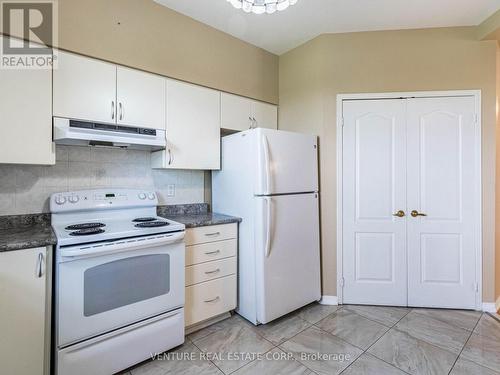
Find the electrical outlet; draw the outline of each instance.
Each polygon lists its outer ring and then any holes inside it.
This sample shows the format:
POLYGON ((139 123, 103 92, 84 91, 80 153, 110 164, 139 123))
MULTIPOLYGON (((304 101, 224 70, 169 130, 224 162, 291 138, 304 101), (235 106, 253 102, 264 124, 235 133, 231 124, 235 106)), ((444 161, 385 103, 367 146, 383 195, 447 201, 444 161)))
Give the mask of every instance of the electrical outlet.
POLYGON ((167 196, 170 197, 174 197, 175 195, 175 185, 173 184, 171 184, 167 186, 167 196))

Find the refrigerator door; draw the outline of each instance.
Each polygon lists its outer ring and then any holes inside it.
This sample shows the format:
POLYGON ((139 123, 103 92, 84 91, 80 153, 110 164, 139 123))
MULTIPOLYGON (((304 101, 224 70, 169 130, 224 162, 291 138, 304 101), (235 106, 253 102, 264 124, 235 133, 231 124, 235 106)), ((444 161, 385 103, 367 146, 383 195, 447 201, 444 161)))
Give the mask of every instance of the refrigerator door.
POLYGON ((253 131, 253 140, 256 147, 257 155, 256 182, 254 190, 255 195, 266 195, 308 192, 318 192, 318 161, 317 136, 259 128, 253 131))
POLYGON ((256 210, 256 239, 255 243, 256 259, 256 285, 257 307, 257 322, 264 324, 310 303, 319 300, 321 296, 320 285, 320 253, 318 196, 315 192, 310 194, 288 195, 255 198, 256 210))

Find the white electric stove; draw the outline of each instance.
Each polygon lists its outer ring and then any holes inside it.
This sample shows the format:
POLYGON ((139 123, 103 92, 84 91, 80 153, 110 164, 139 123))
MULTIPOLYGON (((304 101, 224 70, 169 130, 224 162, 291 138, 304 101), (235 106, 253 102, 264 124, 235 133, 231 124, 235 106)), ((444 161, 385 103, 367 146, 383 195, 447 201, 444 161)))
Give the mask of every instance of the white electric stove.
POLYGON ((113 374, 184 342, 184 225, 155 215, 158 202, 155 192, 129 189, 99 189, 52 194, 50 201, 52 225, 57 237, 55 277, 55 341, 56 373, 60 375, 113 374))

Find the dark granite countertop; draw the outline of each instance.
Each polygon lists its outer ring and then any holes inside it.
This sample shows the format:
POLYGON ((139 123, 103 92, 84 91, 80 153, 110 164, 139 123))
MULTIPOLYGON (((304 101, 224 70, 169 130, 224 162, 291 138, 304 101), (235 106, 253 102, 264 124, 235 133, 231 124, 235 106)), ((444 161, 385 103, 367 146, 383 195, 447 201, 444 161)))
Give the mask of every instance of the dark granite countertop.
POLYGON ((57 241, 54 233, 50 225, 50 215, 46 214, 37 214, 35 215, 24 215, 0 216, 0 252, 19 250, 31 248, 43 247, 55 245, 57 241))
MULTIPOLYGON (((0 216, 0 252, 42 247, 55 245, 57 240, 50 223, 50 214, 33 214, 31 215, 22 215, 0 216)), ((184 205, 179 205, 159 206, 157 211, 158 215, 184 224, 188 228, 192 228, 206 226, 241 222, 241 218, 210 212, 208 204, 186 204, 184 205)))
POLYGON ((209 212, 208 204, 189 204, 185 205, 160 206, 157 211, 158 215, 183 224, 188 228, 235 223, 241 222, 241 218, 217 213, 209 212))

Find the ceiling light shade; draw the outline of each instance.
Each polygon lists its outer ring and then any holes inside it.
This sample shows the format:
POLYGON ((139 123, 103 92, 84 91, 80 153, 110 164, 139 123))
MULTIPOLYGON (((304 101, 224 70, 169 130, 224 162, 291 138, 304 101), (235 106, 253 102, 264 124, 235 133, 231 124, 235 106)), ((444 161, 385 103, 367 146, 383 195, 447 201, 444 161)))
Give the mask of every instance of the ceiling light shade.
POLYGON ((291 5, 296 4, 298 0, 226 0, 232 4, 235 8, 240 9, 248 13, 262 14, 264 13, 271 14, 277 11, 285 10, 291 5))

